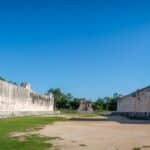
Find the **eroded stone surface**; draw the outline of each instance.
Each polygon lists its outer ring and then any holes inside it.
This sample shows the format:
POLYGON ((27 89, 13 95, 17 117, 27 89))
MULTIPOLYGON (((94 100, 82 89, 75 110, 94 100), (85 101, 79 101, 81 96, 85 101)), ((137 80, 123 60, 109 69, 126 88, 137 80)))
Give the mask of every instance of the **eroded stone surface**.
POLYGON ((42 114, 46 112, 53 112, 54 104, 54 99, 48 95, 44 95, 38 94, 28 89, 18 86, 2 81, 0 81, 0 117, 15 116, 31 115, 38 114, 42 114))

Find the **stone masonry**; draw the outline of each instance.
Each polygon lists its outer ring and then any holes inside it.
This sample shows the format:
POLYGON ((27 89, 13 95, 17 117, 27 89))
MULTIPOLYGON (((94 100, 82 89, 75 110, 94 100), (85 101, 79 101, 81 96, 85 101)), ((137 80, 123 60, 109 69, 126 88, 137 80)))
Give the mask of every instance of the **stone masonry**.
POLYGON ((44 95, 38 94, 24 87, 18 86, 2 81, 0 81, 0 117, 15 116, 32 115, 37 114, 52 113, 54 110, 54 99, 52 95, 44 95))

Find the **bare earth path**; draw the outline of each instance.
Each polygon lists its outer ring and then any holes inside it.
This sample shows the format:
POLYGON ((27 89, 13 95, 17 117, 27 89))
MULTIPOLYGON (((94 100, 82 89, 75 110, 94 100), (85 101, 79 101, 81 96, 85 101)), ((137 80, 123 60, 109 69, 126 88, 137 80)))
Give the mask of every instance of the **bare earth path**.
POLYGON ((136 147, 140 147, 141 149, 150 150, 150 124, 126 124, 113 121, 65 121, 63 122, 59 122, 52 125, 48 125, 43 129, 38 132, 42 135, 43 135, 55 137, 60 137, 63 139, 61 140, 57 140, 52 143, 59 149, 62 150, 131 150, 136 147))

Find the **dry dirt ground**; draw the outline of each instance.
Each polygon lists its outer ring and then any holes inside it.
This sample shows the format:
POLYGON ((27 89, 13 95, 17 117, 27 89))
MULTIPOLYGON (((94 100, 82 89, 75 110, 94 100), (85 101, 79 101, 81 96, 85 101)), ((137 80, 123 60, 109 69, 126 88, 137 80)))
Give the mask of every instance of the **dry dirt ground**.
POLYGON ((125 120, 120 120, 124 122, 110 120, 108 121, 100 120, 102 121, 70 121, 58 122, 52 125, 49 125, 37 132, 43 135, 54 137, 58 137, 63 138, 53 141, 53 142, 55 149, 62 150, 133 150, 133 148, 139 148, 142 150, 150 150, 150 123, 139 123, 135 122, 135 123, 125 120))

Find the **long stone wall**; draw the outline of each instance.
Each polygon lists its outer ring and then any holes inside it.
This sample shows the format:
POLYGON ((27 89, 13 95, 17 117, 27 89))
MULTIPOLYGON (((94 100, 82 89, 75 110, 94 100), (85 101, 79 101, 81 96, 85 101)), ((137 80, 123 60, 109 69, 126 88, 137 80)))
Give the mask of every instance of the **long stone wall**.
POLYGON ((141 90, 139 90, 133 93, 122 98, 118 101, 118 112, 150 112, 150 87, 146 87, 148 88, 145 88, 141 90))
POLYGON ((33 92, 29 90, 22 87, 18 86, 2 81, 0 81, 0 116, 14 115, 15 113, 18 117, 18 115, 22 115, 29 114, 27 115, 34 114, 42 114, 45 112, 53 112, 54 106, 54 101, 53 97, 46 95, 41 95, 33 92))
POLYGON ((117 115, 118 114, 119 114, 135 118, 146 118, 150 119, 150 87, 147 87, 140 90, 137 90, 137 91, 130 94, 126 96, 125 96, 118 101, 117 115))

